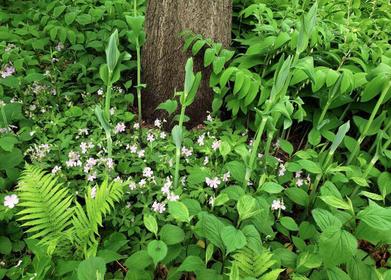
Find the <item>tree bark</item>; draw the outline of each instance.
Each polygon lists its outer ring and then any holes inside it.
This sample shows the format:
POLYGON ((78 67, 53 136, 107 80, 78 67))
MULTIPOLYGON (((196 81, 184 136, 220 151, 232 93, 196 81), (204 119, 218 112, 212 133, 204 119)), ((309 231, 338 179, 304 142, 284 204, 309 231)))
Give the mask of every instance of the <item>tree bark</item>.
MULTIPOLYGON (((146 30, 147 38, 142 55, 143 81, 147 86, 143 93, 143 116, 145 120, 152 121, 156 118, 162 118, 164 113, 160 110, 155 110, 159 104, 173 97, 175 89, 179 91, 183 90, 184 74, 184 69, 187 59, 191 56, 191 52, 183 53, 183 38, 179 35, 183 31, 188 30, 221 43, 226 47, 230 46, 231 38, 232 8, 232 0, 148 0, 146 19, 146 30)), ((201 85, 194 102, 185 112, 190 118, 190 125, 193 126, 203 122, 208 111, 211 107, 212 97, 212 91, 209 87, 209 71, 203 68, 203 54, 195 58, 194 71, 202 71, 203 75, 201 85)))

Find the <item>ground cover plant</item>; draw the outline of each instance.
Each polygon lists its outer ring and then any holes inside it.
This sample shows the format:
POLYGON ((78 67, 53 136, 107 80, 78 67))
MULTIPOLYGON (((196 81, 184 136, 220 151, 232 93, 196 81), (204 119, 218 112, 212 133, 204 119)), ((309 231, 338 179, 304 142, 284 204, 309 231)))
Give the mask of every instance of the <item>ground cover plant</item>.
POLYGON ((390 45, 391 7, 388 1, 297 1, 233 0, 232 47, 226 48, 221 43, 186 30, 181 33, 188 56, 182 85, 171 92, 173 96, 156 108, 164 117, 149 123, 143 122, 142 109, 143 82, 142 69, 142 48, 149 35, 144 33, 146 1, 123 0, 103 1, 0 1, 0 216, 0 279, 255 279, 334 280, 391 279, 391 206, 391 149, 391 50, 390 45), (201 88, 202 81, 208 81, 214 97, 209 113, 201 125, 191 128, 187 114, 201 88))

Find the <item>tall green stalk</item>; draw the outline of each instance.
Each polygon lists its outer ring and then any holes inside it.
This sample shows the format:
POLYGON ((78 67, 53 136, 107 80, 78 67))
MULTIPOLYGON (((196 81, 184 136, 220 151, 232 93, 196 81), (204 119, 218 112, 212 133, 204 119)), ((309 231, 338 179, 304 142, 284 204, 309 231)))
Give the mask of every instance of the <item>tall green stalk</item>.
POLYGON ((111 102, 112 88, 112 84, 111 79, 112 73, 109 73, 109 77, 108 84, 106 88, 105 101, 105 116, 108 122, 110 122, 111 114, 110 115, 111 102))
MULTIPOLYGON (((142 109, 141 90, 141 86, 142 88, 141 81, 141 48, 138 34, 134 34, 137 35, 135 39, 136 46, 137 66, 137 87, 136 85, 137 95, 138 114, 139 134, 139 141, 141 144, 142 138, 142 131, 141 127, 142 123, 142 109)), ((134 0, 134 17, 138 16, 137 15, 137 0, 134 0)))
MULTIPOLYGON (((175 163, 174 182, 174 187, 177 188, 179 183, 179 174, 180 164, 181 146, 182 146, 181 141, 179 145, 177 143, 176 148, 175 163)), ((181 139, 183 136, 183 126, 185 113, 186 107, 185 105, 182 105, 180 115, 178 126, 179 128, 181 139)))
POLYGON ((348 159, 347 164, 347 165, 351 164, 351 163, 356 156, 360 149, 360 147, 362 143, 367 136, 367 134, 384 100, 391 86, 391 82, 389 82, 387 86, 385 86, 381 93, 381 94, 372 112, 369 119, 366 124, 363 131, 360 136, 356 143, 356 144, 348 159))
POLYGON ((179 184, 179 178, 180 160, 181 150, 183 138, 183 124, 185 119, 185 115, 186 107, 190 105, 193 102, 201 81, 201 74, 199 71, 195 76, 193 70, 193 59, 189 58, 186 64, 185 72, 185 76, 184 91, 174 94, 180 96, 181 110, 179 118, 179 123, 173 128, 172 133, 173 140, 176 146, 175 160, 174 183, 175 188, 177 188, 179 184))
POLYGON ((1 109, 2 116, 4 123, 5 126, 3 127, 7 128, 9 124, 8 123, 7 117, 6 116, 5 111, 4 109, 5 105, 0 105, 0 109, 1 109))

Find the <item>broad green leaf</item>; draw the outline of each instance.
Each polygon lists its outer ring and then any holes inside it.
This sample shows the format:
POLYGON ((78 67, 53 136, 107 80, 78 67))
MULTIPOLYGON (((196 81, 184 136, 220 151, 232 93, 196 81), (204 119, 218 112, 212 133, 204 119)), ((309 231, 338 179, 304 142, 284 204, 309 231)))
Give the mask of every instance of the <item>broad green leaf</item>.
POLYGON ((172 245, 177 244, 183 241, 185 237, 185 233, 182 228, 179 227, 174 225, 169 224, 165 224, 161 229, 159 234, 161 239, 168 245, 172 245))
POLYGON ((250 218, 255 215, 259 212, 256 199, 249 195, 243 195, 239 200, 237 204, 237 208, 240 219, 242 221, 246 219, 250 218))
POLYGON ((101 126, 107 134, 111 132, 111 128, 107 120, 106 119, 102 110, 100 107, 101 106, 96 106, 95 109, 95 114, 97 117, 99 121, 101 126))
POLYGON ((77 270, 77 276, 79 280, 92 280, 90 279, 99 280, 103 280, 106 272, 106 264, 103 258, 97 257, 91 257, 81 262, 80 263, 77 270))
POLYGON ((286 216, 284 218, 283 216, 280 220, 281 225, 285 227, 287 229, 291 231, 298 231, 299 229, 298 225, 297 224, 293 218, 286 216))
POLYGON ((346 262, 356 254, 357 248, 357 240, 353 235, 348 232, 337 227, 329 227, 320 235, 319 248, 320 255, 323 259, 324 263, 328 266, 338 265, 346 262))
POLYGON ((378 75, 368 83, 367 84, 361 96, 361 102, 368 102, 382 92, 382 91, 388 83, 389 79, 386 75, 378 75))
POLYGON ((286 189, 284 192, 288 197, 290 199, 297 204, 304 206, 308 205, 309 201, 309 196, 303 189, 295 187, 293 187, 286 189))
POLYGON ((158 227, 157 222, 155 217, 150 214, 145 214, 144 217, 144 224, 146 228, 150 231, 155 234, 156 237, 158 231, 158 227))
POLYGON ((195 77, 193 71, 193 59, 191 58, 190 57, 187 61, 185 68, 185 78, 184 87, 184 91, 187 95, 189 93, 193 85, 195 77))
POLYGON ((389 194, 391 193, 391 173, 389 172, 384 172, 382 173, 381 173, 377 180, 378 188, 384 198, 389 194))
POLYGON ((131 255, 125 262, 125 266, 130 270, 143 270, 153 263, 153 261, 151 257, 149 255, 147 251, 143 250, 139 251, 138 251, 131 255))
POLYGON ((349 204, 350 203, 345 202, 344 200, 334 196, 328 195, 326 196, 320 196, 319 198, 325 202, 327 204, 331 206, 339 209, 343 209, 348 210, 351 208, 349 204))
POLYGON ((215 57, 215 50, 211 48, 207 48, 209 49, 206 49, 204 56, 204 67, 208 67, 213 61, 215 57))
POLYGON ((338 147, 342 142, 345 137, 346 133, 348 133, 348 132, 350 128, 350 121, 347 121, 347 122, 340 126, 333 142, 331 145, 330 149, 330 153, 333 154, 334 154, 338 147))
POLYGON ((178 221, 183 222, 187 222, 190 220, 189 211, 184 203, 177 201, 170 201, 168 204, 168 210, 172 217, 178 221))
POLYGON ((373 202, 370 202, 369 206, 367 207, 363 210, 358 213, 357 216, 360 220, 369 226, 378 230, 382 231, 386 231, 391 229, 391 208, 384 208, 373 202))
POLYGON ((111 35, 109 39, 109 43, 106 49, 106 59, 109 73, 113 73, 117 65, 120 55, 120 53, 118 47, 119 42, 118 35, 118 30, 115 30, 113 34, 111 35))
POLYGON ((280 277, 278 276, 286 269, 275 269, 271 271, 266 273, 259 278, 261 280, 276 280, 280 277))
POLYGON ((322 170, 319 164, 314 162, 310 160, 302 159, 297 162, 302 168, 309 172, 314 174, 318 174, 322 173, 322 170))
POLYGON ((12 244, 8 237, 4 236, 0 236, 0 253, 4 255, 7 255, 11 253, 12 248, 12 244))
POLYGON ((315 208, 317 209, 312 210, 312 215, 316 223, 323 233, 327 228, 332 227, 341 228, 342 224, 340 220, 334 215, 330 212, 324 209, 319 208, 315 208))
POLYGON ((267 182, 263 184, 260 189, 261 190, 271 194, 274 194, 282 192, 285 189, 282 186, 274 182, 267 182))
POLYGON ((176 100, 168 100, 165 102, 160 104, 157 108, 157 109, 164 110, 170 115, 176 111, 178 105, 176 100))
POLYGON ((160 261, 161 261, 166 257, 168 249, 166 244, 162 241, 158 240, 154 240, 148 243, 147 250, 148 254, 152 259, 155 266, 156 267, 160 261))
POLYGON ((221 87, 225 87, 227 83, 231 77, 237 70, 237 68, 235 67, 229 67, 223 72, 220 78, 220 85, 221 87))
POLYGON ((201 49, 205 46, 206 42, 207 41, 200 39, 202 40, 198 40, 193 44, 192 49, 192 55, 195 56, 198 54, 201 49))
POLYGON ((0 149, 1 147, 4 151, 11 152, 13 150, 14 146, 14 145, 18 143, 18 139, 16 137, 12 136, 3 136, 1 137, 0 138, 0 149))
POLYGON ((198 235, 207 239, 214 245, 221 249, 224 249, 224 245, 220 235, 223 228, 224 228, 224 224, 215 216, 211 214, 209 214, 205 212, 201 212, 198 216, 199 216, 199 221, 196 225, 196 226, 195 230, 198 235))
POLYGON ((327 275, 329 280, 351 280, 351 279, 344 271, 337 267, 332 267, 325 270, 327 271, 327 275))
POLYGON ((246 237, 245 236, 242 231, 239 230, 232 226, 227 226, 225 227, 224 227, 221 233, 221 237, 225 246, 227 250, 226 253, 227 255, 232 252, 239 249, 243 248, 247 243, 246 237))
POLYGON ((187 272, 194 272, 201 269, 205 268, 205 265, 201 258, 197 256, 187 256, 186 258, 179 267, 178 270, 178 271, 187 272))

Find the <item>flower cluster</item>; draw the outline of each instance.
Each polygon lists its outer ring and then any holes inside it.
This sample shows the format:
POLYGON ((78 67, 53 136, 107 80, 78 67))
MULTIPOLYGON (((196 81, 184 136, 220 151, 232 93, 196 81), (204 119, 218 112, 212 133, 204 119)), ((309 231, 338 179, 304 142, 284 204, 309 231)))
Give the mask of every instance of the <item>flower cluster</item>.
POLYGON ((1 72, 0 70, 0 74, 2 78, 6 78, 12 76, 16 71, 15 67, 11 66, 13 65, 8 64, 8 66, 7 64, 1 72))
POLYGON ((30 158, 34 161, 40 161, 44 159, 50 151, 51 149, 49 144, 44 144, 36 145, 38 144, 34 144, 28 148, 26 152, 26 153, 30 154, 30 158))
POLYGON ((282 210, 286 210, 286 208, 284 204, 283 200, 277 199, 275 200, 273 200, 271 207, 272 210, 277 210, 281 209, 282 210))
POLYGON ((80 154, 76 152, 72 151, 71 150, 68 154, 68 160, 66 161, 66 165, 68 168, 73 167, 78 167, 82 165, 82 163, 80 159, 80 154))

